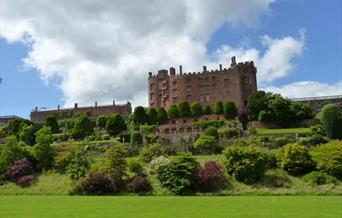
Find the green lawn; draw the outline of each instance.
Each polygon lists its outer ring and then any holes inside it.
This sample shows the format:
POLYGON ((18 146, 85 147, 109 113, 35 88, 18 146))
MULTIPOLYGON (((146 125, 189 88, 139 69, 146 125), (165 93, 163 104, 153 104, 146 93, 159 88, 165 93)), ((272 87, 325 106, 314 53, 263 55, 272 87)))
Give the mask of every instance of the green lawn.
POLYGON ((110 197, 43 196, 0 196, 0 217, 13 218, 25 217, 29 218, 44 217, 48 218, 53 217, 59 218, 66 217, 70 218, 75 217, 98 217, 102 218, 109 217, 142 217, 146 218, 189 217, 197 217, 209 218, 214 217, 247 218, 251 217, 260 218, 342 218, 342 197, 336 196, 323 197, 303 196, 280 196, 276 197, 272 196, 218 197, 110 197))
POLYGON ((260 128, 262 129, 257 129, 257 134, 283 134, 300 133, 308 133, 310 130, 310 128, 292 128, 276 129, 266 129, 260 128))

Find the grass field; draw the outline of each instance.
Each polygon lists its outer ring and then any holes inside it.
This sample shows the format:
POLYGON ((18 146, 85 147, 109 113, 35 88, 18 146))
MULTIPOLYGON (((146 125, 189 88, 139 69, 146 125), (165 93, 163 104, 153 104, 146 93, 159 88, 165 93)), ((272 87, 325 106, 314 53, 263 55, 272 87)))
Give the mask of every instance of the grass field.
POLYGON ((108 217, 142 217, 146 218, 189 217, 199 217, 208 218, 215 217, 246 218, 250 217, 259 218, 342 218, 342 197, 334 196, 327 197, 299 196, 281 196, 275 197, 270 196, 228 197, 126 197, 86 197, 64 196, 0 196, 0 217, 13 218, 28 218, 45 217, 49 218, 76 217, 88 218, 93 217, 99 217, 103 218, 108 217))
POLYGON ((276 129, 266 129, 260 128, 262 129, 257 129, 257 134, 284 134, 301 133, 307 133, 311 130, 308 128, 292 128, 276 129))

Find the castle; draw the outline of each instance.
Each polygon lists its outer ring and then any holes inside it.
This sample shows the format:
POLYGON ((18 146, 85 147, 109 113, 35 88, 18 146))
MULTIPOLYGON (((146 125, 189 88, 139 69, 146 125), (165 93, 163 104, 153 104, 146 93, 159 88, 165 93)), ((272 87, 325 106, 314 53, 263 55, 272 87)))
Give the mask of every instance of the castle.
POLYGON ((30 120, 35 123, 43 123, 46 119, 46 118, 50 116, 54 116, 58 119, 61 119, 68 118, 74 115, 81 114, 86 114, 93 119, 101 115, 110 115, 114 113, 123 113, 132 114, 132 109, 131 104, 132 103, 128 102, 125 104, 123 104, 117 105, 114 100, 112 105, 106 105, 98 106, 96 101, 94 106, 82 107, 78 107, 78 105, 76 102, 73 108, 65 108, 61 109, 58 105, 58 109, 42 109, 38 110, 37 106, 31 113, 30 116, 30 120))
POLYGON ((179 74, 176 74, 175 68, 171 67, 168 72, 167 70, 159 70, 157 75, 152 75, 152 72, 149 73, 148 84, 148 96, 149 106, 154 108, 163 107, 166 109, 171 105, 186 101, 190 103, 197 101, 203 106, 209 105, 213 109, 216 102, 219 101, 233 101, 235 104, 239 112, 245 111, 248 96, 257 90, 256 68, 254 65, 253 61, 237 64, 235 57, 232 57, 230 67, 228 68, 222 68, 221 64, 219 65, 219 69, 208 71, 206 66, 203 66, 203 72, 183 73, 182 70, 182 66, 179 67, 179 74))

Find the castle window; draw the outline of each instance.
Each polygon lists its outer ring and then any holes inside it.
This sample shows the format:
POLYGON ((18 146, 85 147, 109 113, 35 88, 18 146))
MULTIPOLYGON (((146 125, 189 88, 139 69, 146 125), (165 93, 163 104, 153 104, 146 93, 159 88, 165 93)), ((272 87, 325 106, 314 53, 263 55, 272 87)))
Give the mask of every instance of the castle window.
POLYGON ((225 87, 229 86, 229 79, 224 79, 224 85, 225 87))
POLYGON ((176 120, 172 120, 172 124, 176 124, 176 120))
POLYGON ((206 97, 206 101, 210 101, 210 94, 207 94, 206 97))
POLYGON ((169 129, 167 127, 165 130, 165 134, 169 134, 169 129))
POLYGON ((179 131, 180 133, 184 133, 184 128, 180 128, 179 131))
POLYGON ((177 133, 177 132, 176 128, 173 128, 172 131, 172 133, 177 133))
POLYGON ((177 81, 173 81, 172 83, 174 87, 175 86, 177 85, 177 81))
POLYGON ((186 123, 186 120, 184 118, 183 123, 186 123))
POLYGON ((204 100, 204 96, 202 95, 200 95, 200 102, 203 102, 204 100))
POLYGON ((188 133, 191 133, 192 132, 192 128, 190 127, 188 127, 187 130, 188 133))
POLYGON ((187 95, 186 97, 186 101, 191 101, 192 100, 192 96, 191 95, 187 95))
POLYGON ((176 103, 178 99, 177 97, 173 97, 173 103, 176 103))
POLYGON ((186 86, 186 91, 191 91, 191 86, 186 86))
POLYGON ((171 90, 173 91, 171 92, 176 92, 178 90, 175 88, 171 90))
POLYGON ((150 99, 153 100, 154 98, 154 93, 150 94, 150 99))
POLYGON ((150 84, 150 90, 153 90, 155 85, 154 84, 150 84))
POLYGON ((211 78, 214 80, 217 78, 214 76, 211 78))

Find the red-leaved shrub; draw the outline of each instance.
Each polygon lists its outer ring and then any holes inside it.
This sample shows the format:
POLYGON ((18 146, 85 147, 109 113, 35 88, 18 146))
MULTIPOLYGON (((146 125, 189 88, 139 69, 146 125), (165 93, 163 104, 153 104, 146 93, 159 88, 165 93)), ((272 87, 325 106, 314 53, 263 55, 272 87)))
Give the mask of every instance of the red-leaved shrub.
POLYGON ((117 193, 122 187, 124 182, 123 183, 122 175, 119 173, 113 173, 111 176, 111 181, 112 191, 113 193, 117 193))
POLYGON ((24 176, 20 178, 17 180, 17 184, 23 187, 30 185, 31 182, 34 178, 35 177, 31 175, 27 175, 25 176, 24 176))
POLYGON ((207 192, 220 190, 220 189, 224 188, 227 182, 227 180, 224 174, 224 171, 222 166, 214 161, 209 161, 204 164, 204 166, 198 168, 196 174, 196 186, 199 191, 207 192))
POLYGON ((129 192, 140 193, 146 193, 152 190, 152 187, 150 182, 145 174, 141 172, 132 178, 131 180, 127 185, 127 189, 129 192))
POLYGON ((111 194, 113 191, 112 183, 110 179, 103 173, 98 172, 96 173, 90 174, 84 181, 82 186, 83 186, 84 193, 90 195, 104 195, 111 194))
POLYGON ((24 176, 26 176, 34 173, 32 165, 26 158, 24 158, 14 162, 13 165, 12 165, 7 168, 6 175, 9 179, 9 180, 13 182, 17 182, 18 180, 24 176))

